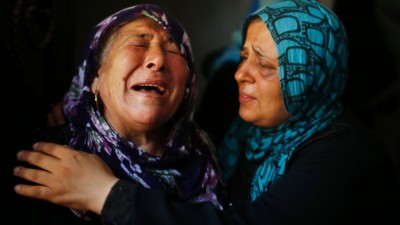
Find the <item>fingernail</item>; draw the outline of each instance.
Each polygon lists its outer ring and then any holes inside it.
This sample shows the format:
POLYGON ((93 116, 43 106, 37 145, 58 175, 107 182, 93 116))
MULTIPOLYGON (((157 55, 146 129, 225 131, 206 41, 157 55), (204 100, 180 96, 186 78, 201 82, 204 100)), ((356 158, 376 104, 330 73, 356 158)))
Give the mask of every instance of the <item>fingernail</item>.
POLYGON ((20 170, 19 166, 18 166, 14 168, 14 174, 17 174, 20 170))
POLYGON ((17 152, 17 156, 16 154, 17 158, 17 159, 21 159, 23 153, 24 152, 21 151, 17 152))
POLYGON ((17 175, 20 170, 20 168, 19 167, 15 167, 13 171, 13 174, 16 175, 17 175))

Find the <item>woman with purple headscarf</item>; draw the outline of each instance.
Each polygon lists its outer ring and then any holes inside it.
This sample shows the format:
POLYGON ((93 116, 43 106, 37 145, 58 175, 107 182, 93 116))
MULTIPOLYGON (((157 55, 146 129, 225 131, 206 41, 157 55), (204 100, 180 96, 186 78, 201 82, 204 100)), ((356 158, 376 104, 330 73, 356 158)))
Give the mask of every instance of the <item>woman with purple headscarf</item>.
MULTIPOLYGON (((193 106, 195 94, 195 74, 190 43, 187 34, 179 22, 158 6, 150 4, 141 4, 120 10, 100 22, 94 29, 90 40, 84 53, 84 57, 77 74, 73 79, 70 89, 65 96, 63 103, 67 124, 61 128, 64 141, 58 142, 71 148, 93 154, 101 158, 111 169, 114 176, 108 177, 109 184, 99 185, 90 192, 94 194, 110 190, 112 185, 120 179, 137 183, 148 189, 164 189, 175 198, 192 203, 209 202, 218 209, 222 208, 217 196, 218 188, 218 171, 213 155, 215 150, 207 135, 197 127, 193 121, 193 106)), ((94 217, 80 206, 71 206, 72 211, 79 216, 89 218, 94 217)), ((39 143, 33 148, 39 152, 43 152, 54 158, 59 154, 46 151, 45 143, 39 143)), ((41 194, 45 195, 52 191, 44 186, 41 194)), ((79 162, 79 158, 66 160, 68 163, 79 162)), ((62 169, 62 161, 54 165, 62 169)), ((47 171, 46 165, 36 165, 47 171)), ((41 180, 31 180, 40 184, 41 180)), ((39 137, 39 141, 47 140, 39 137)))

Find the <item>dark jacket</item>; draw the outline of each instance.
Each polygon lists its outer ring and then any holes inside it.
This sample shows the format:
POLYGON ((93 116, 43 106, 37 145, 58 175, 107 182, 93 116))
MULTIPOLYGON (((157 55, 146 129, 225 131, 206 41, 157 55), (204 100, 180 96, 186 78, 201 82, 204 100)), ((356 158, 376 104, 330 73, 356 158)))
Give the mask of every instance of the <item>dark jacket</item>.
POLYGON ((323 132, 314 136, 296 150, 290 161, 285 174, 269 191, 261 195, 257 200, 250 204, 248 198, 248 189, 251 177, 258 165, 254 165, 243 159, 233 179, 227 186, 229 196, 223 212, 216 211, 212 205, 207 203, 197 204, 187 204, 173 199, 162 191, 145 189, 139 185, 120 180, 113 188, 107 199, 101 215, 101 223, 118 225, 127 224, 169 224, 173 225, 182 224, 214 224, 264 224, 268 225, 283 224, 341 224, 360 224, 364 223, 383 224, 396 223, 400 221, 397 217, 400 207, 398 195, 400 190, 397 185, 397 178, 391 158, 379 139, 359 124, 355 123, 347 114, 323 132))
MULTIPOLYGON (((398 223, 399 202, 397 180, 392 161, 382 143, 372 134, 345 116, 321 133, 312 137, 296 150, 288 164, 285 175, 267 192, 261 195, 257 200, 250 204, 248 198, 249 189, 251 178, 258 165, 242 160, 233 178, 227 185, 228 196, 226 200, 225 208, 223 212, 217 210, 209 203, 189 204, 176 199, 161 190, 143 188, 141 185, 121 180, 113 187, 107 199, 100 217, 94 216, 92 222, 87 222, 73 214, 70 209, 42 201, 38 201, 34 211, 33 224, 49 225, 78 224, 96 224, 113 225, 141 224, 152 225, 169 224, 173 225, 238 224, 264 224, 268 225, 289 224, 305 224, 309 225, 370 223, 381 224, 398 223)), ((44 135, 38 136, 37 140, 56 142, 64 145, 69 140, 67 129, 59 127, 44 135)))

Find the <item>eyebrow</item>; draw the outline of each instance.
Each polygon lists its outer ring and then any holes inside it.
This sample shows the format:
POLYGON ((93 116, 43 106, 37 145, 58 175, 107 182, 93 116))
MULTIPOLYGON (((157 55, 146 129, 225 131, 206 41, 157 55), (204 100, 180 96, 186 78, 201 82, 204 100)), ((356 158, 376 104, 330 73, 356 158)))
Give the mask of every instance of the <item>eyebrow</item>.
MULTIPOLYGON (((155 36, 151 34, 148 34, 150 33, 140 31, 140 32, 135 33, 131 36, 129 38, 135 37, 137 38, 141 38, 146 40, 150 40, 155 36)), ((174 40, 173 39, 169 34, 166 39, 166 43, 170 43, 175 44, 174 40)))
POLYGON ((145 32, 138 32, 133 35, 132 36, 132 37, 136 37, 141 38, 148 40, 148 39, 152 39, 152 35, 145 32))
POLYGON ((262 52, 261 49, 253 45, 252 44, 252 48, 255 53, 260 56, 267 59, 271 59, 272 58, 262 52))

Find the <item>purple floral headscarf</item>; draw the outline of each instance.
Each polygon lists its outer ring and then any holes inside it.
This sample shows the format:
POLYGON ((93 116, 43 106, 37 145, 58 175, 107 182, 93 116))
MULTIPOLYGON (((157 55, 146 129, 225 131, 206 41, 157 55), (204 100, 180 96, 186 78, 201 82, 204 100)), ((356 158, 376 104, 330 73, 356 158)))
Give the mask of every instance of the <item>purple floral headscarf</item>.
POLYGON ((126 8, 111 15, 98 24, 93 31, 91 41, 85 50, 85 56, 79 69, 79 73, 73 78, 71 86, 64 99, 64 111, 68 119, 72 135, 69 144, 73 148, 99 155, 111 168, 117 177, 136 182, 147 188, 163 188, 184 200, 191 202, 201 202, 208 201, 214 204, 217 208, 222 209, 217 197, 218 178, 217 169, 214 158, 214 148, 207 135, 198 129, 193 121, 193 101, 195 93, 195 76, 190 42, 187 34, 179 22, 156 5, 148 4, 141 4, 126 8), (99 50, 99 43, 108 30, 123 23, 129 22, 141 16, 149 17, 162 26, 164 30, 170 34, 186 61, 189 71, 189 76, 186 84, 185 95, 179 108, 172 120, 173 126, 168 138, 165 154, 163 158, 148 154, 139 146, 132 142, 126 140, 110 126, 100 112, 93 106, 94 96, 89 87, 97 73, 99 65, 96 55, 99 50))

